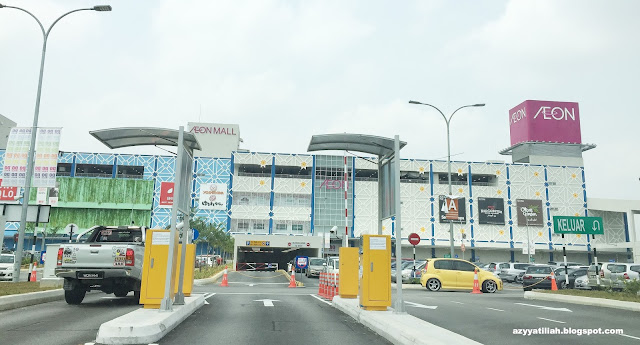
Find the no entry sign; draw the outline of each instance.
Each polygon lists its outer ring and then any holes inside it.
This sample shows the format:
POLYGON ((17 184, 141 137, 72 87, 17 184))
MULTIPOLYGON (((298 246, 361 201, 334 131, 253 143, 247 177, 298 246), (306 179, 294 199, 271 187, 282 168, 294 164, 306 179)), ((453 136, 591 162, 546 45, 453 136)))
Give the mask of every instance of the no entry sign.
POLYGON ((415 246, 419 244, 420 240, 420 236, 419 235, 415 233, 411 233, 408 237, 408 239, 409 243, 415 246))

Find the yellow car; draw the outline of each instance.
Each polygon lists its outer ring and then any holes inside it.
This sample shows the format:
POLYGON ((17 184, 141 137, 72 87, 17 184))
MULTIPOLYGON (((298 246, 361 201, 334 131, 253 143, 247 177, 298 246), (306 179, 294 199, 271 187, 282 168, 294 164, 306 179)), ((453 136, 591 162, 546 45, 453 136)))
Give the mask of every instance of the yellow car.
POLYGON ((469 262, 465 260, 445 258, 439 258, 435 259, 428 259, 425 267, 420 271, 422 272, 420 282, 422 286, 432 291, 437 291, 441 289, 472 290, 474 281, 474 270, 478 269, 478 279, 480 288, 483 292, 492 293, 503 289, 503 284, 501 279, 489 272, 481 269, 469 262))

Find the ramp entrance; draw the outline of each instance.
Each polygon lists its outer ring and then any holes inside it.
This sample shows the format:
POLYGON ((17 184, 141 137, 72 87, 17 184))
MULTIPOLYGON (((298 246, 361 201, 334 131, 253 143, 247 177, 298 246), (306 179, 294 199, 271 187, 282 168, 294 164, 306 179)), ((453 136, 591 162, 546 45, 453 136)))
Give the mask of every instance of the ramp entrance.
POLYGON ((238 247, 236 263, 236 270, 241 271, 274 271, 280 269, 287 270, 288 263, 293 260, 297 256, 306 256, 313 257, 318 256, 318 249, 312 248, 271 248, 243 247, 238 247))

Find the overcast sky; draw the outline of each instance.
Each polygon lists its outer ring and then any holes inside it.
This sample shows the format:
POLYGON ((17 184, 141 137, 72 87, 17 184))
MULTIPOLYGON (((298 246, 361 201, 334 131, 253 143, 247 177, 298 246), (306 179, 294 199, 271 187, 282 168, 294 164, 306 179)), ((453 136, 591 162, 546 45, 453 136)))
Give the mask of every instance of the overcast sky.
MULTIPOLYGON (((486 107, 462 110, 451 120, 452 159, 468 161, 511 160, 497 152, 510 146, 508 110, 527 99, 579 102, 583 143, 594 143, 598 147, 584 153, 588 197, 638 199, 640 171, 637 104, 640 75, 639 1, 566 1, 544 0, 520 1, 272 1, 156 0, 34 1, 0 0, 1 4, 22 7, 34 13, 47 28, 58 16, 72 9, 112 4, 113 12, 79 12, 64 18, 54 28, 48 40, 39 126, 63 127, 61 151, 111 152, 87 133, 91 130, 127 126, 177 127, 188 122, 239 123, 243 142, 241 148, 263 152, 305 153, 312 135, 343 132, 371 134, 392 137, 397 134, 408 143, 401 155, 406 158, 446 159, 446 124, 435 110, 407 103, 411 99, 433 104, 448 114, 463 104, 486 103, 486 107)), ((23 12, 6 8, 0 9, 0 113, 25 127, 32 124, 38 76, 42 36, 36 22, 23 12)), ((154 148, 115 151, 161 154, 167 153, 154 148)))

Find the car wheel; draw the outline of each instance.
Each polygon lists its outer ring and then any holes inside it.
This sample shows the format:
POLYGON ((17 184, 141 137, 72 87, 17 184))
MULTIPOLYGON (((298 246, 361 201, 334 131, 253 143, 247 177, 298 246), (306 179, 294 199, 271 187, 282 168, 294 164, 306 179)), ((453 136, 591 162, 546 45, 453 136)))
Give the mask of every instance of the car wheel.
POLYGON ((427 289, 428 289, 431 291, 439 291, 441 287, 441 283, 438 279, 434 278, 430 278, 427 282, 426 285, 427 289))
POLYGON ((116 290, 114 291, 114 295, 117 297, 125 297, 127 296, 129 291, 122 289, 120 290, 116 290))
POLYGON ((559 288, 560 289, 567 289, 567 285, 566 282, 562 281, 561 283, 560 281, 559 288))
POLYGON ((86 292, 86 290, 77 287, 72 290, 65 290, 65 300, 68 304, 75 305, 80 305, 83 300, 85 296, 86 292))
POLYGON ((495 293, 497 290, 497 285, 495 281, 491 280, 487 280, 483 282, 483 289, 482 287, 483 292, 490 293, 495 293))

